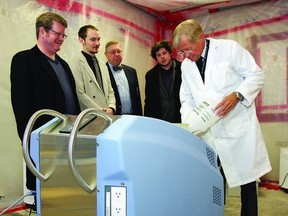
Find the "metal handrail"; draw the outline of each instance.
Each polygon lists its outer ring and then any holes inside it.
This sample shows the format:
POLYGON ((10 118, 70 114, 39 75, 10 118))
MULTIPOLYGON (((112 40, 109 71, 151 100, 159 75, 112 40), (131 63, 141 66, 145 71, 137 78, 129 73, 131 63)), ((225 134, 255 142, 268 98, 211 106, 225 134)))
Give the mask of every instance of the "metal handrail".
POLYGON ((31 132, 33 128, 35 122, 39 117, 44 115, 48 115, 52 116, 57 117, 65 121, 67 117, 64 115, 56 111, 49 109, 43 109, 36 112, 31 116, 25 129, 24 135, 23 138, 22 150, 23 156, 27 166, 34 175, 38 178, 43 181, 47 181, 47 180, 50 176, 51 175, 46 176, 38 171, 32 162, 30 157, 29 150, 29 143, 31 132))
POLYGON ((105 119, 109 122, 109 125, 111 125, 113 121, 113 119, 108 115, 104 112, 96 109, 94 108, 88 108, 81 112, 77 118, 73 126, 70 136, 68 150, 68 156, 69 166, 73 176, 80 187, 85 191, 89 193, 93 193, 96 189, 96 185, 91 186, 87 184, 80 174, 76 166, 75 157, 74 158, 75 152, 75 141, 76 135, 80 128, 82 119, 87 115, 92 114, 94 114, 101 117, 105 119))

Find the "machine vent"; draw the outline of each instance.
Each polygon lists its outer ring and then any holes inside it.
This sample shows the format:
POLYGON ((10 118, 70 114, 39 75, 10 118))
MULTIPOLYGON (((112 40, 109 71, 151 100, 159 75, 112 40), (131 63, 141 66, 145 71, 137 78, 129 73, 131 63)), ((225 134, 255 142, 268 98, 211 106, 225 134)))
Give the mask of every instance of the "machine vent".
POLYGON ((220 189, 217 187, 213 185, 213 203, 219 206, 221 206, 221 189, 220 189))
POLYGON ((208 157, 209 162, 212 166, 216 168, 216 163, 215 165, 216 160, 215 157, 215 153, 210 149, 206 147, 207 159, 208 157))

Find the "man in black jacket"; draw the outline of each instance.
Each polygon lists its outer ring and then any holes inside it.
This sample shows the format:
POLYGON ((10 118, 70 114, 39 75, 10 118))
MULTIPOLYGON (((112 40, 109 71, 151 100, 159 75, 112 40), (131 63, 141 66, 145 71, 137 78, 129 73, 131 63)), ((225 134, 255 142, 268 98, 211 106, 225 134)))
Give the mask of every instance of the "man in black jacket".
POLYGON ((146 81, 145 90, 145 95, 144 116, 152 117, 164 120, 173 123, 181 123, 180 104, 179 94, 181 83, 181 63, 172 57, 172 47, 168 41, 163 40, 156 43, 151 49, 151 57, 157 61, 157 65, 147 72, 145 77, 146 81))
MULTIPOLYGON (((43 109, 51 109, 64 114, 79 114, 80 110, 79 104, 76 93, 75 82, 70 68, 66 62, 56 54, 59 50, 66 37, 65 30, 67 27, 67 23, 65 19, 57 14, 49 12, 45 12, 36 19, 36 30, 37 44, 31 49, 19 52, 13 56, 11 64, 11 72, 10 76, 11 84, 11 101, 16 121, 19 138, 22 140, 26 126, 31 116, 37 111, 43 109)), ((36 190, 36 181, 35 176, 31 173, 29 169, 26 169, 26 187, 30 190, 36 190)), ((41 116, 34 124, 34 128, 38 128, 51 119, 52 117, 41 116)))
POLYGON ((117 41, 109 41, 105 47, 105 55, 107 59, 107 63, 106 63, 109 73, 112 86, 115 94, 116 102, 116 108, 115 115, 127 114, 136 115, 142 115, 142 105, 141 101, 139 85, 138 80, 137 73, 135 69, 125 64, 121 64, 122 60, 122 49, 120 43, 117 41))

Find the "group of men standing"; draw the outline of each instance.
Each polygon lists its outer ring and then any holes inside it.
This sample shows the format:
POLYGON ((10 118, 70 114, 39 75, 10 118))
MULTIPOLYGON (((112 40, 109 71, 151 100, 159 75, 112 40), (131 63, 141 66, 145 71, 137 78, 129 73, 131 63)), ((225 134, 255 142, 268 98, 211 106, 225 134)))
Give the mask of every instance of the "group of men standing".
MULTIPOLYGON (((143 115, 142 107, 139 84, 136 69, 122 63, 122 59, 123 51, 121 45, 118 41, 109 41, 105 47, 105 55, 107 59, 106 65, 96 58, 100 45, 100 33, 98 29, 91 25, 86 25, 81 27, 78 33, 79 41, 83 45, 83 50, 72 60, 70 64, 76 83, 76 89, 81 109, 82 110, 93 107, 114 115, 128 114, 137 115, 143 115)), ((179 92, 181 81, 180 61, 172 60, 172 48, 168 41, 160 41, 152 47, 151 55, 158 63, 154 68, 147 73, 146 80, 144 115, 161 119, 171 122, 176 123, 181 123, 180 112, 180 107, 179 92), (159 71, 161 71, 161 76, 158 76, 159 71)))
MULTIPOLYGON (((48 11, 36 18, 36 28, 37 44, 31 49, 20 52, 14 55, 11 65, 11 99, 17 125, 18 135, 22 139, 27 122, 33 113, 41 109, 52 109, 65 114, 77 115, 82 110, 88 108, 96 108, 111 115, 119 115, 123 114, 142 115, 160 119, 173 123, 188 123, 194 119, 189 118, 193 109, 203 101, 208 96, 219 102, 214 111, 222 118, 208 130, 202 138, 213 147, 219 156, 229 186, 241 186, 242 215, 257 215, 257 198, 255 180, 271 170, 269 159, 256 114, 254 101, 263 84, 264 76, 263 72, 256 64, 252 56, 236 42, 228 40, 217 40, 210 38, 205 38, 203 30, 195 20, 188 20, 179 24, 173 33, 173 45, 184 58, 182 64, 172 57, 172 48, 169 42, 164 40, 157 42, 151 49, 151 57, 157 61, 156 65, 146 73, 144 113, 142 107, 139 86, 136 69, 122 63, 122 55, 123 51, 119 42, 110 40, 105 47, 106 64, 100 61, 96 56, 98 52, 101 38, 99 30, 91 25, 86 25, 80 28, 78 32, 79 41, 83 48, 68 65, 57 53, 66 37, 65 32, 67 21, 59 15, 48 11)), ((28 168, 26 185, 28 189, 35 190, 35 178, 28 168)), ((35 129, 48 121, 47 117, 42 117, 35 124, 35 129)))
MULTIPOLYGON (((22 140, 26 126, 31 116, 37 111, 43 109, 51 109, 66 114, 77 115, 86 108, 95 108, 103 111, 111 115, 120 115, 124 114, 143 115, 139 84, 136 69, 122 63, 122 57, 123 51, 121 45, 118 41, 109 41, 105 47, 106 64, 97 58, 101 39, 99 30, 94 25, 86 25, 81 27, 78 32, 78 39, 83 49, 68 63, 57 54, 67 36, 64 32, 68 25, 66 20, 58 14, 47 11, 36 18, 36 32, 37 44, 31 49, 18 52, 13 57, 11 64, 11 101, 16 121, 19 138, 22 140)), ((147 96, 145 101, 144 115, 180 123, 180 108, 179 91, 181 79, 179 62, 172 61, 172 50, 169 42, 163 41, 155 45, 151 52, 152 57, 160 63, 147 74, 146 92, 147 96), (165 98, 165 104, 161 105, 161 98, 165 98), (164 70, 169 71, 169 76, 165 76, 164 70), (158 70, 162 70, 161 76, 157 76, 158 70), (173 94, 172 104, 168 101, 173 94), (173 83, 174 77, 177 82, 173 83), (164 84, 159 86, 159 82, 164 84)), ((26 185, 28 189, 35 190, 35 176, 27 169, 27 180, 26 185)), ((39 118, 34 125, 36 129, 51 119, 45 116, 39 118)))

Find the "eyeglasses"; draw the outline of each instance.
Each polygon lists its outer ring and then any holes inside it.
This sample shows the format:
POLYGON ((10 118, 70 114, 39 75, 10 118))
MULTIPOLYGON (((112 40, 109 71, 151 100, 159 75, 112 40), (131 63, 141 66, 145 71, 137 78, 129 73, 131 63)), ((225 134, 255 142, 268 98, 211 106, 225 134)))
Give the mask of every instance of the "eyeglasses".
POLYGON ((113 50, 111 51, 107 51, 107 53, 114 55, 117 53, 117 54, 121 54, 123 52, 120 50, 113 50))
POLYGON ((66 39, 68 36, 65 34, 60 33, 54 30, 47 28, 45 28, 45 29, 50 31, 57 35, 59 37, 63 37, 61 38, 66 39))
POLYGON ((178 55, 183 55, 181 56, 192 54, 190 53, 194 53, 193 52, 192 48, 188 48, 182 51, 177 52, 178 55))

